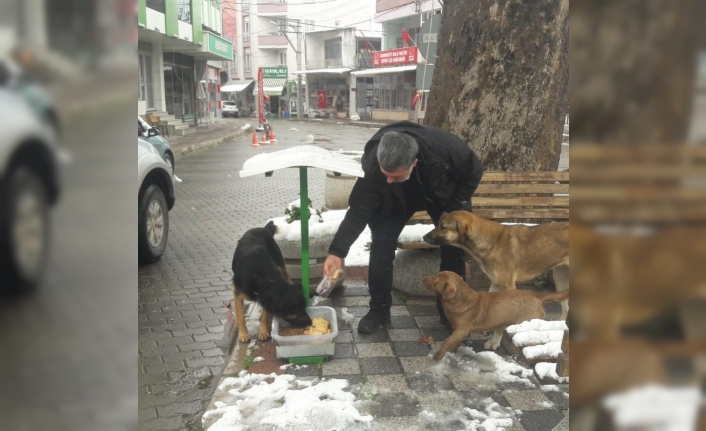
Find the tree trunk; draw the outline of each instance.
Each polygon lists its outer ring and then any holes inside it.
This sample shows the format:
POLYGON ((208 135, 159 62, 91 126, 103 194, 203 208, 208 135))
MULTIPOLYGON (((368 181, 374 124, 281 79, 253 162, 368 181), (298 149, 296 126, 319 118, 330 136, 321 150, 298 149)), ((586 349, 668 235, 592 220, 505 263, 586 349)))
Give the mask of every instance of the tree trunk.
POLYGON ((479 154, 487 170, 519 171, 556 170, 559 162, 564 119, 568 111, 568 0, 445 0, 435 70, 424 124, 440 127, 455 134, 467 142, 479 154))
POLYGON ((575 0, 571 6, 572 26, 570 41, 571 59, 571 127, 573 144, 583 142, 612 144, 623 143, 683 143, 686 138, 691 112, 697 48, 699 43, 698 30, 703 31, 704 10, 703 3, 696 0, 665 1, 659 0, 633 0, 609 2, 602 0, 575 0))

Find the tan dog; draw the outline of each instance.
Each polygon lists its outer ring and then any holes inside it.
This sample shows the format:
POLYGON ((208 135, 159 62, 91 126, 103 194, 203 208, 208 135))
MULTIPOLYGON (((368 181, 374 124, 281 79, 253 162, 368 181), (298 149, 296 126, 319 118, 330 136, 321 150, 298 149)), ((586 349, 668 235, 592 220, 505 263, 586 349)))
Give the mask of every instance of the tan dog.
MULTIPOLYGON (((442 215, 437 227, 423 237, 427 243, 438 245, 450 245, 463 249, 478 262, 481 268, 491 281, 490 291, 516 289, 516 282, 530 280, 551 269, 557 291, 567 290, 569 286, 569 222, 546 223, 535 226, 515 225, 505 225, 485 219, 467 211, 456 211, 442 215)), ((562 320, 566 319, 568 312, 568 299, 562 302, 562 320)))
POLYGON ((423 279, 423 286, 440 296, 444 311, 452 325, 454 331, 450 337, 446 339, 433 358, 438 361, 443 358, 447 351, 455 352, 464 339, 472 332, 482 332, 494 329, 494 335, 492 339, 485 343, 484 348, 494 350, 499 346, 503 332, 507 326, 533 319, 541 319, 545 318, 544 302, 553 301, 559 302, 567 299, 570 293, 566 290, 554 293, 541 293, 525 290, 512 290, 492 292, 477 292, 470 288, 461 277, 452 272, 444 271, 435 276, 428 276, 423 279))

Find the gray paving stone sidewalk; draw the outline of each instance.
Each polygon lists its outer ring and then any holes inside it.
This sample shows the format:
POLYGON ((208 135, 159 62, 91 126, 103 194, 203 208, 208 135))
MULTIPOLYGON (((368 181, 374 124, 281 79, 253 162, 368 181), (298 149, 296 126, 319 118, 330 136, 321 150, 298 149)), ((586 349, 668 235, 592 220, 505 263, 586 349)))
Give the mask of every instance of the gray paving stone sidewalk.
MULTIPOLYGON (((348 380, 352 386, 348 389, 364 402, 358 406, 361 414, 371 414, 374 419, 369 428, 373 430, 399 429, 403 426, 408 431, 427 429, 464 429, 458 415, 466 408, 483 411, 489 398, 503 408, 510 408, 517 413, 509 430, 522 431, 568 430, 568 384, 560 384, 557 391, 546 391, 534 377, 529 378, 531 384, 495 381, 491 375, 469 372, 451 362, 447 369, 440 370, 430 355, 451 332, 440 326, 434 299, 422 297, 407 297, 404 301, 394 294, 396 314, 388 328, 369 335, 357 334, 357 318, 350 326, 339 318, 339 334, 336 340, 335 354, 322 365, 311 365, 298 369, 290 367, 283 371, 279 367, 285 364, 285 360, 275 358, 273 342, 260 343, 250 356, 262 356, 264 361, 248 365, 243 354, 234 353, 227 370, 220 378, 235 377, 245 366, 249 373, 276 374, 287 373, 302 378, 328 379, 337 378, 348 380), (431 347, 420 342, 419 338, 432 335, 436 341, 431 347), (434 421, 424 419, 429 412, 434 421)), ((366 280, 349 280, 345 287, 332 292, 331 299, 339 317, 343 305, 351 304, 347 311, 367 311, 367 296, 361 295, 366 289, 366 280)), ((482 345, 491 335, 474 334, 463 343, 477 352, 484 351, 482 345)), ((515 362, 519 359, 500 347, 496 352, 508 361, 515 362)), ((559 319, 559 307, 547 308, 548 319, 559 319)), ((247 344, 239 344, 236 349, 245 349, 247 344)))

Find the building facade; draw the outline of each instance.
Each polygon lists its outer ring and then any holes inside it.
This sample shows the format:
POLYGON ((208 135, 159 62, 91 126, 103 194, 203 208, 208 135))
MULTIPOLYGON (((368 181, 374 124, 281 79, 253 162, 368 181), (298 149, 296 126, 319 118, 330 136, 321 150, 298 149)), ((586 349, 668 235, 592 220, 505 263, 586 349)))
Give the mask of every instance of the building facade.
POLYGON ((218 114, 220 94, 221 71, 233 58, 233 44, 223 36, 222 2, 218 0, 138 0, 138 49, 139 53, 138 115, 155 115, 162 124, 169 126, 170 133, 185 134, 189 126, 212 122, 218 114))

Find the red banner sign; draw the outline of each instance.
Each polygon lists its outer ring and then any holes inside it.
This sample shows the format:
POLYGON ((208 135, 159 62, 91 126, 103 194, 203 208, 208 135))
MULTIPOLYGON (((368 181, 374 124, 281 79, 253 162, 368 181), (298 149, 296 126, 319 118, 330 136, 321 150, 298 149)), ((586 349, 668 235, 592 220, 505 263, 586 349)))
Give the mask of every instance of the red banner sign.
POLYGON ((418 47, 408 47, 406 48, 401 48, 383 51, 373 52, 373 67, 383 67, 402 64, 413 64, 417 62, 418 47))
POLYGON ((257 77, 258 81, 258 106, 259 124, 262 125, 264 124, 264 92, 263 73, 263 69, 258 67, 258 73, 257 77))

